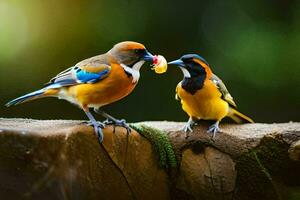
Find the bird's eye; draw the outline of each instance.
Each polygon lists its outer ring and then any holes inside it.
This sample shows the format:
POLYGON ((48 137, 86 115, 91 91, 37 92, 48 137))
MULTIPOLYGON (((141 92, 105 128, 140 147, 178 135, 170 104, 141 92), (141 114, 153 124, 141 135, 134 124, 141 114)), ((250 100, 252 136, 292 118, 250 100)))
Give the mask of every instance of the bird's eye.
POLYGON ((137 54, 142 54, 144 51, 144 49, 136 49, 133 51, 137 54))

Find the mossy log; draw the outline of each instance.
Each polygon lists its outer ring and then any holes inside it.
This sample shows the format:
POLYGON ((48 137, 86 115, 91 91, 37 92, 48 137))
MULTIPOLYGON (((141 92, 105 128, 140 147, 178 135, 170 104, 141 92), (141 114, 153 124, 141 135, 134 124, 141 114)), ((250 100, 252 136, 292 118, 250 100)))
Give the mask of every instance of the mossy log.
POLYGON ((206 133, 207 124, 201 124, 195 128, 193 133, 185 133, 179 130, 184 123, 170 122, 147 122, 131 125, 135 129, 128 135, 124 129, 118 126, 113 133, 113 127, 109 126, 104 129, 104 141, 100 146, 91 128, 78 121, 56 120, 0 119, 0 199, 151 199, 238 199, 245 200, 288 199, 293 200, 300 199, 300 123, 225 125, 221 125, 222 132, 212 139, 210 134, 206 133))

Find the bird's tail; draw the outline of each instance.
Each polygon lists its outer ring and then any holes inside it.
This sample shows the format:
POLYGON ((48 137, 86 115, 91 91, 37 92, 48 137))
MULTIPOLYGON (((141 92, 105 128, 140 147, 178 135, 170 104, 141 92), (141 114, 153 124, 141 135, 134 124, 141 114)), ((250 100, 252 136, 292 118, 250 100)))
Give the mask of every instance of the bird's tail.
POLYGON ((49 96, 54 95, 57 91, 53 89, 43 88, 39 90, 38 90, 22 96, 12 100, 6 104, 5 105, 5 106, 10 107, 10 106, 20 104, 29 101, 45 97, 49 96))
POLYGON ((228 117, 229 117, 235 121, 237 123, 254 123, 254 121, 250 118, 243 114, 233 108, 229 108, 229 110, 228 117))

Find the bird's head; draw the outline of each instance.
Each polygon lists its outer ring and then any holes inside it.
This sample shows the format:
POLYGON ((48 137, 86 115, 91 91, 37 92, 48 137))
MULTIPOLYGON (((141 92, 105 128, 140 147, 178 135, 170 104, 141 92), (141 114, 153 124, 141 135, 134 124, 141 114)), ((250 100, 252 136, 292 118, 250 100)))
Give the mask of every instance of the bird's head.
POLYGON ((179 66, 183 73, 185 78, 190 78, 205 75, 208 77, 212 75, 208 62, 203 58, 200 56, 196 54, 188 54, 184 55, 179 59, 170 62, 167 64, 173 65, 171 64, 179 66))
POLYGON ((112 57, 119 63, 124 64, 130 67, 134 66, 134 65, 140 61, 147 61, 153 63, 156 61, 155 56, 154 56, 147 50, 143 44, 135 42, 129 41, 124 41, 126 42, 121 42, 116 44, 109 52, 112 57))

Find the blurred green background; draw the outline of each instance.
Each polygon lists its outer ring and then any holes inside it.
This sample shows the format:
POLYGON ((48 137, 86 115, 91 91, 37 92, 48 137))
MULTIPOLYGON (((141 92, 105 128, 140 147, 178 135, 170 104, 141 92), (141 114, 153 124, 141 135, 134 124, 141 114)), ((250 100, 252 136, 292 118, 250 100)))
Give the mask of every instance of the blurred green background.
MULTIPOLYGON (((38 100, 10 108, 5 108, 4 104, 11 99, 40 88, 47 81, 61 71, 83 59, 105 52, 119 41, 130 40, 141 42, 154 54, 162 54, 169 60, 177 58, 185 53, 195 52, 201 54, 211 65, 214 72, 223 79, 239 107, 240 111, 249 115, 257 122, 276 122, 299 121, 300 117, 300 1, 292 0, 259 0, 247 1, 227 0, 198 1, 125 0, 121 1, 103 0, 94 1, 72 0, 41 1, 36 0, 0 0, 0 117, 18 117, 42 119, 86 119, 84 113, 69 103, 52 98, 38 100)), ((180 103, 174 100, 175 87, 182 78, 181 71, 174 66, 170 66, 167 73, 159 76, 150 70, 149 64, 145 64, 141 71, 141 80, 132 95, 103 109, 118 118, 126 118, 129 122, 148 120, 187 120, 187 116, 181 109, 180 103)))

